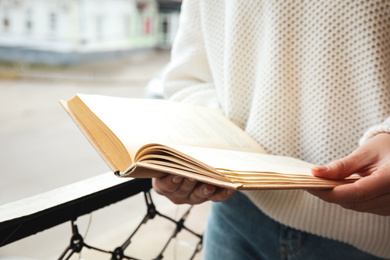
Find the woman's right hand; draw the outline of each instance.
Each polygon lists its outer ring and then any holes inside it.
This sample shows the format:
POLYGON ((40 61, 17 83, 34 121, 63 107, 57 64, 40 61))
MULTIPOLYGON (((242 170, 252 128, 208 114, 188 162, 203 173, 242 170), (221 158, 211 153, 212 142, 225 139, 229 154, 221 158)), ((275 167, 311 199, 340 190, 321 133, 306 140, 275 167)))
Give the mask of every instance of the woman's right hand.
POLYGON ((166 197, 176 204, 189 204, 194 205, 202 203, 206 201, 211 201, 218 202, 226 200, 233 196, 235 192, 234 190, 217 187, 212 185, 199 182, 192 179, 185 178, 173 175, 167 175, 160 178, 153 178, 152 185, 153 183, 153 187, 157 193, 166 197))

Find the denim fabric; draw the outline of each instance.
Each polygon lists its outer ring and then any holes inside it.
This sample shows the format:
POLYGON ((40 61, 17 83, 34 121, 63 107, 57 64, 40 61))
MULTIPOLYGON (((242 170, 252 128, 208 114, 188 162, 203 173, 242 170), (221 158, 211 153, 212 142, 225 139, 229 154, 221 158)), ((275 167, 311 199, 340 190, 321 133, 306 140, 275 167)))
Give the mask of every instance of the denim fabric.
POLYGON ((284 226, 268 217, 259 210, 246 196, 238 191, 232 198, 226 201, 218 203, 213 203, 205 233, 203 254, 204 260, 217 260, 221 259, 226 260, 262 260, 274 260, 278 259, 289 260, 304 260, 308 259, 319 260, 351 259, 355 260, 362 259, 381 259, 361 251, 354 247, 344 243, 314 235, 284 226))

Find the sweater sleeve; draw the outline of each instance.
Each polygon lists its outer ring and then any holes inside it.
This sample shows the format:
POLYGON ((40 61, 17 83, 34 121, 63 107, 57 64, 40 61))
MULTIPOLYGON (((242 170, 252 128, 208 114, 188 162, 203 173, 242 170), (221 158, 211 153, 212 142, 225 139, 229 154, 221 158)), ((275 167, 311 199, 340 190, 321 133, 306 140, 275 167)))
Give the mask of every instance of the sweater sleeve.
POLYGON ((200 1, 196 0, 188 0, 183 1, 180 20, 180 26, 174 43, 172 48, 171 59, 163 79, 165 97, 178 102, 183 102, 211 107, 219 109, 216 91, 209 65, 204 44, 204 40, 202 30, 200 6, 200 1))
POLYGON ((390 117, 380 124, 376 125, 375 125, 368 129, 360 140, 360 145, 361 145, 368 139, 372 137, 377 134, 382 133, 389 133, 390 135, 390 117))

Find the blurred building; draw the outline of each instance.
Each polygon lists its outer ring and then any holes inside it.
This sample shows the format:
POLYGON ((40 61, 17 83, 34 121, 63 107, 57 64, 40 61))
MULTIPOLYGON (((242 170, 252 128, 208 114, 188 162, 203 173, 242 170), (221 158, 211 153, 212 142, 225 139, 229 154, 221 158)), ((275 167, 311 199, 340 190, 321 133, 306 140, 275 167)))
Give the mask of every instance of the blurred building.
POLYGON ((158 1, 159 17, 159 30, 158 45, 157 47, 165 49, 166 48, 170 48, 176 36, 178 30, 179 24, 179 18, 181 6, 181 1, 164 1, 160 0, 158 1))
POLYGON ((128 54, 132 52, 155 47, 169 48, 176 34, 179 18, 180 2, 172 1, 138 0, 8 0, 0 0, 0 60, 50 64, 71 64, 111 58, 128 54))

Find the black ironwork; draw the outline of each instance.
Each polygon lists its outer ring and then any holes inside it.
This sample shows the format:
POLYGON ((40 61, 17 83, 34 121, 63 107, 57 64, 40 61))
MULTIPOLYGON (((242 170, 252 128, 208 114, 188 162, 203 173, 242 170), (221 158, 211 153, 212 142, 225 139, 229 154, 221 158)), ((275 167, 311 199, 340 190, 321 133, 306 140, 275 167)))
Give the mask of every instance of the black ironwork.
POLYGON ((70 242, 68 246, 58 259, 61 260, 66 260, 70 258, 74 253, 80 253, 84 247, 104 253, 111 255, 111 260, 121 260, 126 259, 135 260, 139 260, 139 259, 126 255, 124 251, 131 244, 131 240, 139 230, 144 223, 145 225, 148 221, 153 219, 157 216, 161 217, 176 224, 176 228, 175 229, 163 247, 160 252, 153 260, 158 260, 163 259, 165 250, 166 250, 171 242, 183 229, 187 231, 198 238, 199 240, 192 255, 190 256, 190 260, 194 259, 197 253, 201 252, 202 246, 202 240, 203 236, 193 231, 185 226, 184 224, 192 208, 191 207, 183 214, 181 218, 177 221, 165 215, 160 213, 156 208, 154 204, 149 190, 144 191, 145 202, 147 207, 147 210, 146 214, 139 225, 135 229, 124 242, 122 245, 116 248, 112 251, 106 250, 91 246, 85 243, 83 237, 79 234, 77 226, 73 220, 71 221, 72 227, 72 236, 70 242))

